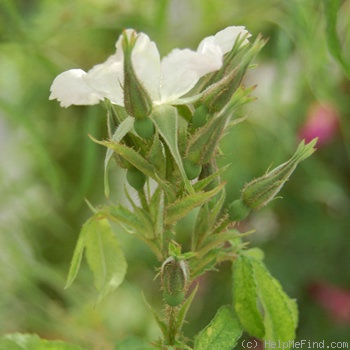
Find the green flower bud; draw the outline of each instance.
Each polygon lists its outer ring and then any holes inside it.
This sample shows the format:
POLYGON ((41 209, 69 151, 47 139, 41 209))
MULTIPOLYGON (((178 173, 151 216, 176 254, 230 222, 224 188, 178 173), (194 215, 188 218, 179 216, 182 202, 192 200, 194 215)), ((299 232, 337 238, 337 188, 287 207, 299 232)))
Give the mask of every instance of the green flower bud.
POLYGON ((204 105, 200 105, 195 111, 192 118, 192 126, 193 124, 194 128, 198 128, 204 125, 206 122, 208 118, 208 108, 204 105))
POLYGON ((286 162, 277 167, 271 171, 247 184, 245 186, 242 191, 241 200, 247 206, 252 209, 258 209, 264 206, 274 199, 295 169, 298 164, 313 154, 315 150, 314 147, 318 139, 314 139, 309 143, 305 145, 304 141, 301 142, 293 156, 286 162))
POLYGON ((163 264, 161 268, 161 278, 164 298, 167 304, 173 307, 177 306, 182 303, 184 299, 187 286, 188 278, 188 270, 187 263, 183 260, 179 260, 175 257, 170 256, 166 259, 163 264))
POLYGON ((197 178, 201 172, 202 168, 202 166, 198 164, 197 164, 192 161, 188 159, 184 159, 183 162, 184 169, 188 179, 191 180, 197 178))
POLYGON ((241 199, 240 199, 233 201, 229 206, 228 210, 229 216, 232 221, 240 221, 246 218, 249 214, 251 210, 241 199))
POLYGON ((144 119, 135 119, 134 124, 134 129, 139 136, 145 139, 149 139, 154 135, 155 129, 154 125, 151 119, 147 118, 142 118, 144 119))
POLYGON ((123 88, 124 92, 124 102, 125 108, 128 114, 133 117, 137 119, 143 119, 149 116, 152 110, 152 101, 149 95, 146 90, 138 79, 133 68, 132 61, 132 50, 136 43, 137 37, 134 31, 129 38, 124 31, 123 36, 122 46, 124 54, 124 84, 123 88))
POLYGON ((225 55, 224 63, 220 70, 214 73, 212 77, 207 84, 204 93, 204 95, 201 100, 208 108, 212 112, 216 112, 220 111, 228 104, 236 90, 238 89, 245 74, 252 61, 255 57, 257 53, 261 50, 265 43, 260 36, 256 39, 254 43, 246 45, 246 36, 242 36, 239 40, 237 40, 231 51, 225 55))
POLYGON ((142 189, 144 185, 146 180, 146 176, 140 171, 137 168, 133 167, 132 167, 127 170, 127 174, 126 175, 128 183, 135 189, 138 191, 142 189))
POLYGON ((239 87, 243 74, 236 75, 238 70, 234 69, 217 82, 208 87, 204 93, 201 100, 203 104, 207 107, 210 112, 219 112, 227 105, 236 89, 239 87))
POLYGON ((253 43, 251 43, 246 39, 250 36, 248 33, 244 35, 239 37, 236 41, 230 52, 227 53, 224 57, 224 61, 221 69, 213 73, 211 77, 206 86, 207 87, 213 84, 218 82, 225 76, 229 75, 234 69, 236 72, 236 76, 238 80, 241 80, 252 61, 260 50, 261 50, 266 43, 266 41, 259 35, 253 43))

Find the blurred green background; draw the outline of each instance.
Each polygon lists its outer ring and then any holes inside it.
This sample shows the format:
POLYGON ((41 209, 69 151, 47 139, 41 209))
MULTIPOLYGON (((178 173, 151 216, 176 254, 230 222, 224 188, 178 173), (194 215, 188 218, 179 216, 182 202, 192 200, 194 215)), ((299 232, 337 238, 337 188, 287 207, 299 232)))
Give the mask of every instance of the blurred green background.
MULTIPOLYGON (((245 25, 254 37, 260 33, 269 40, 246 79, 246 85, 259 85, 253 93, 258 99, 241 112, 248 120, 236 126, 223 141, 221 164, 232 163, 225 175, 228 184, 228 202, 238 197, 242 184, 288 158, 302 137, 319 136, 318 152, 301 165, 282 191, 283 199, 256 213, 239 226, 242 231, 255 228, 257 232, 250 237, 252 246, 260 246, 266 253, 266 264, 290 296, 298 299, 300 311, 298 338, 314 341, 350 341, 350 162, 350 62, 350 1, 326 0, 143 0, 0 0, 0 310, 0 335, 10 332, 34 332, 45 338, 62 339, 94 349, 131 349, 134 335, 146 340, 155 339, 159 333, 142 300, 141 289, 152 304, 159 305, 158 281, 153 279, 157 262, 147 248, 126 234, 120 237, 129 265, 126 282, 114 294, 98 305, 90 274, 84 265, 76 283, 68 290, 63 289, 70 260, 81 225, 90 214, 84 198, 96 205, 107 201, 103 196, 103 171, 104 149, 87 138, 89 133, 98 138, 106 138, 105 112, 102 106, 60 108, 56 101, 48 101, 50 85, 57 74, 71 68, 89 69, 114 52, 114 44, 122 29, 131 28, 147 33, 157 44, 162 55, 177 47, 196 47, 201 39, 231 25, 245 25)), ((219 304, 231 302, 229 266, 223 265, 221 271, 208 273, 201 281, 201 290, 193 306, 186 332, 190 337, 209 322, 219 304)), ((113 200, 122 199, 125 175, 115 167, 111 179, 115 194, 113 200)), ((190 231, 190 219, 178 225, 185 236, 190 231)))

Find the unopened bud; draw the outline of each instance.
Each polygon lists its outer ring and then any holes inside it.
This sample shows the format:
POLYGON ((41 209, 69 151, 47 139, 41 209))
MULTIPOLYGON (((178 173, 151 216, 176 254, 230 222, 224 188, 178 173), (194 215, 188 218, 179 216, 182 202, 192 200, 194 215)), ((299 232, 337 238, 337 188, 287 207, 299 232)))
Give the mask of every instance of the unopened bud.
POLYGON ((154 133, 155 129, 154 125, 151 119, 147 117, 148 118, 139 119, 135 119, 134 124, 134 129, 138 135, 145 139, 148 139, 152 137, 154 133))
POLYGON ((228 210, 229 216, 232 221, 240 221, 245 219, 249 214, 251 210, 241 199, 239 199, 234 201, 229 205, 228 210))
POLYGON ((230 72, 217 82, 209 86, 204 93, 201 100, 203 104, 207 107, 210 112, 217 112, 222 110, 227 104, 230 100, 235 91, 240 85, 243 74, 237 75, 237 70, 232 70, 230 72))
POLYGON ((194 128, 198 128, 204 125, 206 122, 208 118, 209 114, 208 108, 206 106, 202 104, 197 108, 196 109, 193 115, 192 119, 192 123, 194 127, 194 128))
POLYGON ((231 51, 225 56, 224 63, 220 70, 216 71, 207 84, 201 101, 206 105, 211 112, 217 112, 223 109, 229 102, 231 98, 240 85, 243 78, 247 70, 257 53, 261 50, 265 43, 260 36, 256 39, 254 43, 248 45, 247 37, 250 35, 247 33, 237 40, 231 51))
MULTIPOLYGON (((124 54, 124 84, 123 88, 124 92, 124 102, 125 108, 128 114, 136 119, 137 121, 146 119, 150 114, 152 110, 152 101, 148 93, 139 80, 136 75, 132 63, 132 51, 136 43, 137 37, 135 32, 132 32, 129 38, 126 32, 124 32, 123 37, 122 46, 124 54)), ((141 132, 140 136, 143 137, 142 132, 142 128, 138 128, 141 132)), ((148 130, 145 134, 149 134, 148 130)), ((154 132, 154 126, 153 129, 154 132)))
POLYGON ((135 189, 138 191, 142 189, 146 181, 146 176, 140 171, 136 168, 134 167, 132 167, 127 170, 127 174, 126 175, 128 183, 135 189))
POLYGON ((183 162, 184 169, 188 179, 191 180, 195 179, 196 178, 200 175, 202 168, 203 167, 199 164, 194 163, 194 162, 189 159, 184 159, 183 162))
POLYGON ((271 171, 247 184, 245 186, 242 191, 241 200, 246 206, 252 209, 258 209, 264 206, 274 199, 295 169, 298 164, 313 154, 316 149, 314 147, 318 139, 314 139, 309 143, 305 145, 304 141, 301 142, 293 156, 286 162, 280 165, 271 171))
POLYGON ((177 306, 182 303, 184 299, 188 281, 188 269, 187 264, 184 260, 180 260, 175 257, 170 256, 166 259, 163 264, 161 268, 161 278, 164 298, 167 304, 173 307, 177 306))

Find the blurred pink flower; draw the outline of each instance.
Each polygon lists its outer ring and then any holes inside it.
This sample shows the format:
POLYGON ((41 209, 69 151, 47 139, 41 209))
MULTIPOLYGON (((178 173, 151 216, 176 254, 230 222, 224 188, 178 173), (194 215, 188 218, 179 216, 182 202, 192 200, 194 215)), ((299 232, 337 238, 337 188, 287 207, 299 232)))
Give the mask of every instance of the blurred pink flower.
POLYGON ((311 141, 313 138, 318 137, 317 145, 320 146, 328 143, 332 140, 336 133, 338 128, 338 113, 336 109, 332 106, 328 104, 314 103, 309 109, 307 115, 306 120, 304 124, 299 131, 299 138, 303 139, 307 142, 311 141))
POLYGON ((309 292, 312 297, 316 301, 328 312, 330 316, 338 322, 342 324, 350 324, 350 290, 341 288, 337 286, 334 286, 325 282, 317 282, 310 285, 309 292))

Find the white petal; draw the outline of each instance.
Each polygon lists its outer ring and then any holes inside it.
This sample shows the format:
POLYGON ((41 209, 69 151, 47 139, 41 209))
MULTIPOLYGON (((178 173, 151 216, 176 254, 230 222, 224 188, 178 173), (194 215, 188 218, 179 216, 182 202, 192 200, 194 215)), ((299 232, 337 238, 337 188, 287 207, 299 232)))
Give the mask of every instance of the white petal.
POLYGON ((138 33, 137 40, 132 52, 132 61, 133 65, 136 75, 140 80, 144 87, 150 95, 152 100, 159 100, 160 96, 160 57, 159 52, 155 43, 151 41, 147 35, 143 33, 138 33))
MULTIPOLYGON (((132 62, 137 78, 139 79, 143 86, 149 94, 152 100, 159 100, 160 96, 159 88, 160 84, 160 56, 156 45, 145 33, 137 33, 137 40, 132 52, 132 62)), ((123 55, 122 42, 123 38, 121 34, 116 44, 117 51, 116 54, 123 62, 123 55)), ((129 39, 133 33, 136 34, 136 32, 132 29, 126 29, 125 32, 129 39)))
POLYGON ((72 69, 58 75, 54 80, 52 84, 50 89, 51 93, 49 98, 50 100, 57 99, 62 107, 67 107, 71 105, 93 105, 99 103, 99 101, 103 99, 103 96, 102 96, 87 84, 84 78, 87 74, 86 72, 80 69, 72 69))
POLYGON ((252 35, 246 30, 244 26, 230 26, 220 31, 213 36, 209 36, 202 40, 198 47, 197 52, 205 52, 209 47, 216 46, 220 48, 223 54, 227 53, 231 50, 238 36, 242 37, 247 34, 247 38, 244 40, 243 45, 247 44, 249 41, 246 39, 252 35))
MULTIPOLYGON (((207 37, 201 41, 196 52, 188 49, 182 50, 175 49, 166 57, 161 61, 161 99, 159 103, 170 102, 182 96, 190 90, 197 82, 200 78, 206 74, 221 69, 224 54, 231 50, 238 36, 250 35, 243 26, 230 26, 212 36, 207 37)), ((243 45, 249 42, 246 38, 243 45)))
POLYGON ((93 89, 101 96, 108 99, 113 103, 123 106, 123 92, 122 88, 123 80, 123 63, 120 59, 117 54, 116 54, 109 57, 106 62, 95 66, 90 70, 84 78, 87 84, 93 89))
POLYGON ((208 73, 216 70, 220 68, 222 64, 222 54, 214 47, 212 47, 204 53, 199 52, 195 52, 189 49, 180 50, 176 49, 163 59, 161 63, 161 98, 160 103, 171 102, 182 96, 190 90, 197 82, 201 77, 208 73))

